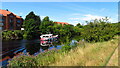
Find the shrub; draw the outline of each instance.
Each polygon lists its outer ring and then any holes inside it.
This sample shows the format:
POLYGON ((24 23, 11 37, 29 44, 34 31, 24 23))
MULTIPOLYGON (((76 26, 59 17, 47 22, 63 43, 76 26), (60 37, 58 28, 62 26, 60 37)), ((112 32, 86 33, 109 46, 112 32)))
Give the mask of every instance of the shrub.
POLYGON ((16 57, 13 59, 11 60, 13 61, 9 61, 9 66, 13 67, 11 66, 15 67, 13 66, 25 67, 23 66, 30 67, 37 66, 37 62, 36 61, 33 57, 29 56, 19 56, 21 57, 16 57))
POLYGON ((20 39, 24 38, 23 37, 23 32, 20 30, 16 30, 12 31, 3 31, 2 34, 2 39, 5 40, 20 39))

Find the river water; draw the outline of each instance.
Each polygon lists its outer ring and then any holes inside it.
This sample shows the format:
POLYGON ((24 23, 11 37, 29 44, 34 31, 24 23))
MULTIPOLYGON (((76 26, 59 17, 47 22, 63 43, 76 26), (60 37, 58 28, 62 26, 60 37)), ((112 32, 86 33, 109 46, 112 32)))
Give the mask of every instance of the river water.
MULTIPOLYGON (((0 58, 0 63, 2 66, 6 66, 7 65, 9 60, 11 60, 14 56, 18 56, 19 57, 21 55, 34 55, 35 56, 41 53, 42 52, 48 51, 54 49, 59 49, 63 46, 65 45, 62 43, 66 41, 63 40, 63 42, 61 41, 57 40, 51 41, 41 41, 38 39, 35 40, 16 40, 6 41, 2 41, 2 53, 0 53, 0 55, 2 58, 1 60, 0 58)), ((73 40, 72 40, 71 39, 70 44, 73 44, 77 41, 73 40)))

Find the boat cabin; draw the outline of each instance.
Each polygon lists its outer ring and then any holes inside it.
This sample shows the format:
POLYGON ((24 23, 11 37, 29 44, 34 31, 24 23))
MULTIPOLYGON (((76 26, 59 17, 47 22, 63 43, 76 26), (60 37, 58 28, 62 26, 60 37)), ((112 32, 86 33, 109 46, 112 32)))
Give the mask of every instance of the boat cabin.
POLYGON ((48 38, 52 37, 53 34, 45 34, 40 36, 42 38, 48 38))

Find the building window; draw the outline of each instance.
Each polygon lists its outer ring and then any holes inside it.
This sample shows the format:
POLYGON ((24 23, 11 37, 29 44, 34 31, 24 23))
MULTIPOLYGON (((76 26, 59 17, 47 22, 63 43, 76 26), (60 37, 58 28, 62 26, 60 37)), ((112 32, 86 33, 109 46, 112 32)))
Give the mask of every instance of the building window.
POLYGON ((3 16, 3 14, 0 14, 0 16, 3 16))
POLYGON ((22 21, 18 20, 16 21, 19 23, 22 21))
POLYGON ((20 27, 20 24, 17 24, 18 27, 20 27))
POLYGON ((0 22, 4 22, 4 19, 0 18, 0 22))
POLYGON ((1 21, 2 21, 1 17, 0 20, 1 21))
POLYGON ((10 29, 13 29, 14 28, 13 24, 14 26, 13 21, 11 18, 9 23, 10 25, 10 29))
POLYGON ((8 21, 13 22, 13 20, 11 19, 8 21))
POLYGON ((5 24, 1 23, 0 22, 0 26, 3 26, 5 24))

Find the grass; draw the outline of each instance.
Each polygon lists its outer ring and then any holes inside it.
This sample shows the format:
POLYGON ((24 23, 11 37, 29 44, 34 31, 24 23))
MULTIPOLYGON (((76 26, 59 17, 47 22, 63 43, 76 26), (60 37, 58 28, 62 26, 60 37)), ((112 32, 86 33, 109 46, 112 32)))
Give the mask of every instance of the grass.
MULTIPOLYGON (((118 40, 116 39, 108 41, 105 42, 91 43, 84 43, 84 47, 80 47, 82 46, 80 44, 82 43, 78 43, 79 45, 76 49, 72 50, 67 54, 66 54, 63 56, 60 55, 59 57, 61 57, 60 60, 55 62, 56 63, 49 64, 49 66, 105 66, 108 62, 111 57, 111 56, 116 48, 118 47, 118 40)), ((113 60, 114 60, 113 63, 111 59, 111 64, 113 64, 112 66, 116 65, 117 67, 118 65, 118 61, 116 57, 117 56, 119 55, 117 54, 116 54, 113 60)))
POLYGON ((73 47, 64 46, 63 49, 57 51, 51 50, 53 51, 49 51, 45 53, 39 54, 39 55, 34 57, 32 56, 25 56, 17 57, 13 58, 12 62, 11 60, 9 66, 22 66, 20 67, 25 66, 103 66, 107 65, 107 66, 111 65, 113 66, 117 65, 118 67, 118 62, 116 58, 117 55, 118 57, 118 54, 115 54, 115 56, 114 55, 112 60, 111 57, 113 54, 115 50, 115 53, 116 53, 115 49, 118 47, 118 39, 115 39, 113 40, 103 42, 91 43, 89 43, 80 41, 80 42, 76 44, 77 46, 73 48, 73 47), (112 61, 109 61, 110 60, 112 61))
POLYGON ((118 66, 118 49, 117 47, 114 53, 110 59, 107 65, 108 66, 118 66))

